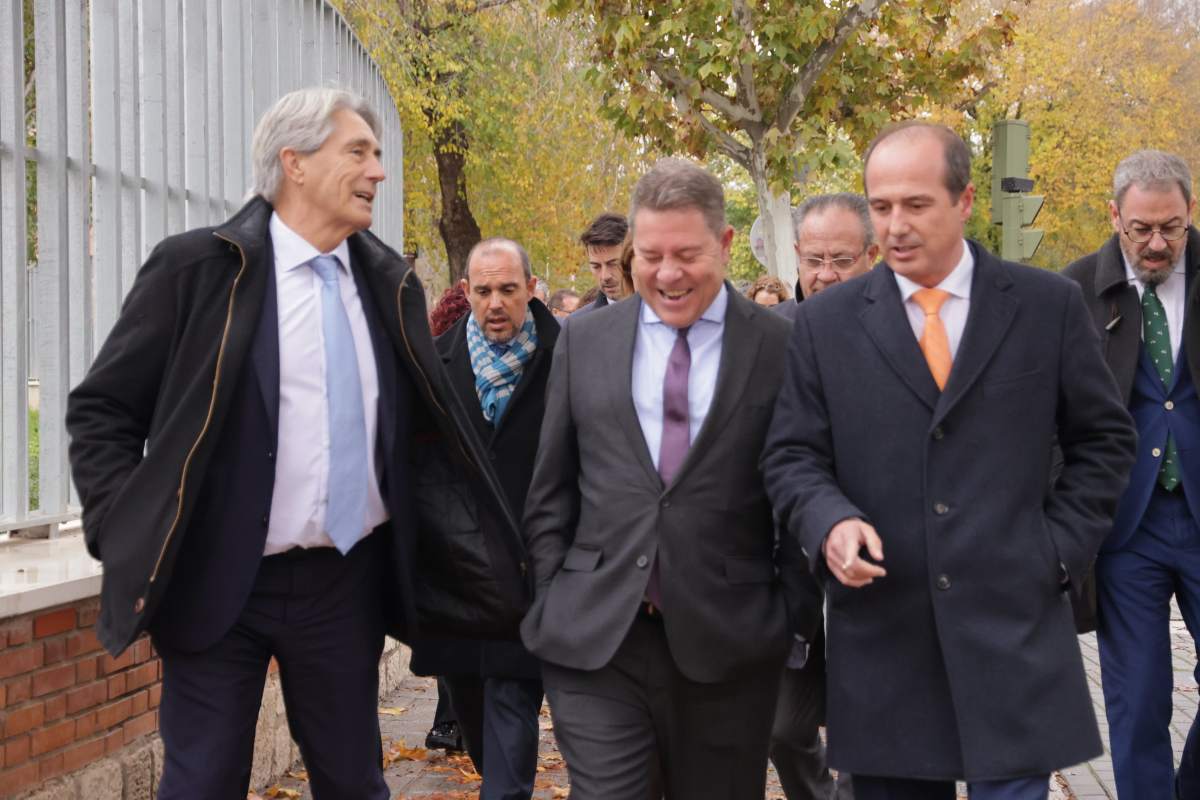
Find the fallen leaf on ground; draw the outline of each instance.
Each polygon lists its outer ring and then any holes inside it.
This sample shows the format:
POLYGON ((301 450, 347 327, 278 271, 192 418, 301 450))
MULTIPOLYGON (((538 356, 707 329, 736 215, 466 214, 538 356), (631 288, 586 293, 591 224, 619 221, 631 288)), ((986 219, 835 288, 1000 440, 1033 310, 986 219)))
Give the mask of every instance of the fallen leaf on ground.
POLYGON ((301 796, 301 792, 294 790, 278 786, 274 786, 266 790, 266 798, 283 798, 287 800, 298 800, 301 796))
POLYGON ((565 798, 569 797, 569 788, 565 787, 554 787, 552 790, 552 798, 565 798))
POLYGON ((309 777, 307 770, 302 769, 298 770, 293 770, 286 773, 287 777, 297 780, 305 781, 305 782, 309 781, 309 777))
POLYGON ((400 742, 394 744, 385 750, 383 757, 383 765, 385 769, 393 763, 406 760, 413 761, 421 761, 426 760, 428 753, 426 749, 418 747, 408 747, 402 739, 400 742))
POLYGON ((380 707, 377 712, 382 715, 400 716, 407 712, 407 707, 380 707))

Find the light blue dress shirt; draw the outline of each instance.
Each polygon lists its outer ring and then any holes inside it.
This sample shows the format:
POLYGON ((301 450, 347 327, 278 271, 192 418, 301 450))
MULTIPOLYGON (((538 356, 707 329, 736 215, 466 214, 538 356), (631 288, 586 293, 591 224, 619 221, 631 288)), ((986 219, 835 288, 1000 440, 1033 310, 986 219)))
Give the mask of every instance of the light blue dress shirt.
MULTIPOLYGON (((632 397, 642 432, 653 463, 657 470, 662 433, 663 388, 668 360, 677 337, 677 330, 665 324, 647 303, 643 301, 636 335, 632 366, 632 397)), ((721 354, 726 312, 728 305, 727 287, 723 285, 714 300, 691 327, 687 336, 691 357, 688 380, 689 442, 693 443, 709 411, 715 391, 721 354)))

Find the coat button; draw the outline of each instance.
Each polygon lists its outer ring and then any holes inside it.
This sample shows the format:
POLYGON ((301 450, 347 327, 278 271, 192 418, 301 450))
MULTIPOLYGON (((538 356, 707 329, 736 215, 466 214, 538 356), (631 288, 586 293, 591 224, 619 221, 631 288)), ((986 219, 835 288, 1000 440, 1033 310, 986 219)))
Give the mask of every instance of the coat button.
POLYGON ((139 597, 134 604, 134 614, 140 614, 143 612, 145 605, 145 601, 144 597, 139 597))
POLYGON ((493 451, 489 451, 489 459, 493 461, 495 461, 497 456, 495 452, 493 451))
POLYGON ((944 503, 939 502, 934 505, 934 512, 938 515, 943 515, 947 514, 950 509, 948 505, 944 503))
POLYGON ((938 590, 948 590, 951 586, 951 582, 948 576, 944 574, 938 576, 936 583, 938 590))
POLYGON ((661 508, 666 509, 670 508, 671 504, 669 499, 663 499, 660 503, 661 508))
POLYGON ((275 456, 274 452, 269 450, 266 455, 267 459, 270 460, 274 460, 275 456))
POLYGON ((934 440, 942 440, 945 436, 944 429, 940 426, 934 428, 931 434, 934 440))
POLYGON ((649 560, 646 555, 642 555, 637 558, 636 563, 637 568, 644 568, 649 564, 649 560))
POLYGON ((263 527, 268 527, 269 523, 269 515, 264 514, 261 521, 263 527))
POLYGON ((1174 406, 1174 405, 1173 401, 1169 400, 1164 403, 1165 410, 1173 410, 1174 406))
POLYGON ((1154 448, 1152 451, 1152 456, 1156 458, 1160 457, 1162 454, 1162 450, 1159 448, 1154 448))

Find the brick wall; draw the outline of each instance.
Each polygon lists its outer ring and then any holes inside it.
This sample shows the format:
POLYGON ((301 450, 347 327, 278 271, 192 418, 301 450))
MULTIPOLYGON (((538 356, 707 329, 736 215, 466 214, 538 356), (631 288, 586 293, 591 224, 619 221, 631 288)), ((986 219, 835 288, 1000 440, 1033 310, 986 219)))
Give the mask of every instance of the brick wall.
MULTIPOLYGON (((0 621, 0 800, 19 797, 28 800, 153 800, 163 765, 162 745, 157 735, 157 710, 161 694, 161 666, 147 638, 140 639, 116 660, 101 650, 94 633, 99 600, 92 598, 0 621)), ((299 753, 289 731, 276 665, 273 660, 266 681, 256 729, 250 787, 264 788, 298 763, 299 753)), ((380 697, 394 689, 408 674, 408 649, 389 638, 380 662, 380 697)))
POLYGON ((0 621, 0 798, 12 797, 58 776, 76 771, 157 731, 157 709, 161 693, 161 666, 147 638, 140 639, 116 660, 101 649, 94 632, 99 600, 91 599, 0 621))

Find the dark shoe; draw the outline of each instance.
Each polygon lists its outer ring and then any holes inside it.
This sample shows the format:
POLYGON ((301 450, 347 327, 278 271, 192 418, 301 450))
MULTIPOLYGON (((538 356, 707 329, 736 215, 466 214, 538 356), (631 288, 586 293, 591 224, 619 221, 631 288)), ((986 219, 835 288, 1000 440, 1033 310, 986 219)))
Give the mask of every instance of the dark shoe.
POLYGON ((457 722, 447 722, 432 727, 428 733, 425 742, 425 748, 430 749, 442 749, 449 753, 463 752, 464 748, 461 734, 457 722))

